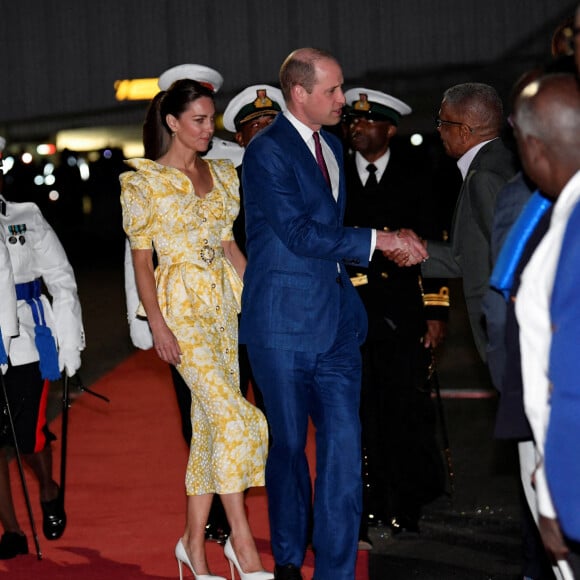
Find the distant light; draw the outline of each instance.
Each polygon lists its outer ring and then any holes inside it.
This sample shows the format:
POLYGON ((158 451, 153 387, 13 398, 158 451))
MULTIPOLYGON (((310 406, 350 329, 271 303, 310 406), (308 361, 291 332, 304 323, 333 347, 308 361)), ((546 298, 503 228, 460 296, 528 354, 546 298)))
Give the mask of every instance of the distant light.
POLYGON ((75 167, 77 164, 77 159, 75 156, 71 155, 69 155, 66 160, 67 165, 70 167, 75 167))
POLYGON ((84 215, 90 215, 92 211, 92 201, 90 197, 86 195, 82 197, 82 210, 84 215))
POLYGON ((112 151, 109 149, 105 149, 102 154, 104 158, 109 159, 113 158, 112 157, 112 151))
POLYGON ((45 176, 47 175, 51 175, 53 172, 55 168, 53 163, 46 163, 43 169, 43 172, 45 176))
POLYGON ((44 184, 44 177, 41 175, 36 175, 34 178, 34 184, 38 186, 40 186, 44 184))
POLYGON ((150 100, 160 91, 157 83, 158 79, 156 78, 142 78, 140 79, 127 79, 115 81, 114 86, 116 99, 120 101, 129 100, 150 100))
POLYGON ((54 185, 54 184, 56 180, 54 175, 50 174, 45 176, 44 181, 45 185, 50 186, 54 185))
POLYGON ((14 164, 14 159, 11 155, 7 157, 3 158, 3 169, 5 175, 7 173, 13 168, 14 164))
POLYGON ((51 201, 56 201, 59 199, 60 195, 58 191, 56 190, 51 190, 48 196, 51 201))
POLYGON ((25 164, 29 164, 32 162, 33 158, 31 154, 27 152, 24 152, 21 157, 21 161, 25 164))
POLYGON ((420 146, 423 142, 423 136, 420 134, 416 133, 412 135, 411 134, 410 140, 411 144, 415 146, 420 146))
POLYGON ((53 144, 39 144, 36 149, 38 154, 41 155, 51 155, 55 153, 56 153, 56 146, 53 144))
POLYGON ((90 177, 90 170, 89 166, 85 160, 81 158, 79 158, 78 163, 77 163, 81 179, 86 182, 90 177))

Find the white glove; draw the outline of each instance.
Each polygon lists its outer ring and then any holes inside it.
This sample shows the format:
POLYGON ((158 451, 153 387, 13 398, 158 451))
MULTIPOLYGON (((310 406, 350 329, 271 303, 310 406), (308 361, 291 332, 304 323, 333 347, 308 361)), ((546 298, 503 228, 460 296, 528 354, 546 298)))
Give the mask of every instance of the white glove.
POLYGON ((135 318, 129 322, 130 330, 130 335, 132 342, 135 347, 143 350, 147 350, 153 347, 153 339, 147 320, 143 320, 138 318, 135 318))
POLYGON ((80 351, 76 349, 73 350, 69 349, 61 349, 58 354, 59 362, 59 369, 61 373, 66 368, 66 373, 68 377, 71 377, 77 372, 81 365, 81 360, 80 351))

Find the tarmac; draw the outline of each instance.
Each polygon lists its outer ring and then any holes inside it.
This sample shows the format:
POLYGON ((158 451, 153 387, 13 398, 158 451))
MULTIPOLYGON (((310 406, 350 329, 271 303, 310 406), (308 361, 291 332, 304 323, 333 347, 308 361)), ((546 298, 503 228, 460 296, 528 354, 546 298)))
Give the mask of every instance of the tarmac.
MULTIPOLYGON (((452 301, 448 335, 445 345, 437 353, 439 379, 442 393, 443 421, 446 425, 453 476, 449 478, 447 494, 428 505, 420 522, 420 533, 393 537, 385 527, 374 527, 368 532, 374 547, 370 552, 369 580, 405 580, 417 578, 424 580, 513 580, 520 577, 522 556, 519 523, 517 456, 514 445, 493 439, 493 425, 497 400, 484 365, 479 359, 471 338, 459 280, 450 283, 452 301)), ((80 373, 84 386, 91 388, 97 380, 134 352, 129 337, 124 296, 122 241, 117 240, 96 254, 88 254, 85 246, 70 257, 76 273, 82 307, 87 344, 80 373)), ((56 381, 51 392, 50 414, 54 415, 62 411, 62 385, 56 381)), ((83 392, 72 386, 70 396, 71 404, 83 392)), ((444 454, 443 432, 440 427, 441 449, 444 454)))

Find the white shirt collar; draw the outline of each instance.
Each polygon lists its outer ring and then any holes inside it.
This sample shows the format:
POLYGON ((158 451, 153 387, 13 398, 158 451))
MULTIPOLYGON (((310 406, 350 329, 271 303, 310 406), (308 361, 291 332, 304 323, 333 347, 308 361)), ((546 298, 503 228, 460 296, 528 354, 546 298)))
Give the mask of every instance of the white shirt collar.
MULTIPOLYGON (((295 117, 290 111, 286 110, 283 114, 285 116, 298 132, 302 138, 314 153, 314 146, 312 136, 314 131, 309 127, 295 117)), ((324 140, 321 136, 321 140, 324 141, 324 140)))
POLYGON ((497 138, 481 142, 474 146, 461 156, 457 162, 457 165, 461 173, 463 181, 465 179, 467 174, 470 166, 473 160, 481 148, 492 140, 497 139, 497 138))
MULTIPOLYGON (((361 182, 365 183, 368 178, 369 174, 368 170, 366 169, 370 162, 368 161, 357 151, 355 154, 355 162, 358 174, 360 178, 361 182)), ((388 164, 390 157, 390 148, 379 158, 372 162, 377 168, 376 175, 377 182, 379 182, 388 164)))

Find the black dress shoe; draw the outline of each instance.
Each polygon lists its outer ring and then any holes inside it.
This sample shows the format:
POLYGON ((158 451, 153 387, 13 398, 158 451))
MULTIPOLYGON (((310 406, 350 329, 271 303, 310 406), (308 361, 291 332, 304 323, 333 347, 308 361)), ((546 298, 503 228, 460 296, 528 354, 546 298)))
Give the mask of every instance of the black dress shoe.
POLYGON ((66 528, 67 518, 64 508, 63 499, 60 488, 57 497, 51 501, 41 502, 41 506, 43 515, 43 532, 45 537, 49 540, 56 540, 62 536, 66 528))
POLYGON ((220 525, 213 523, 208 523, 205 527, 205 539, 209 541, 214 541, 221 545, 225 545, 226 541, 230 534, 230 529, 228 524, 220 525))
POLYGON ((403 516, 393 516, 389 522, 389 527, 395 536, 411 534, 419 534, 420 532, 418 522, 417 520, 403 516))
POLYGON ((301 573, 299 568, 293 564, 281 565, 276 564, 275 566, 274 575, 276 580, 303 580, 301 573))
POLYGON ((0 539, 0 560, 4 560, 13 558, 19 555, 29 554, 28 545, 26 536, 13 532, 5 532, 0 539))

